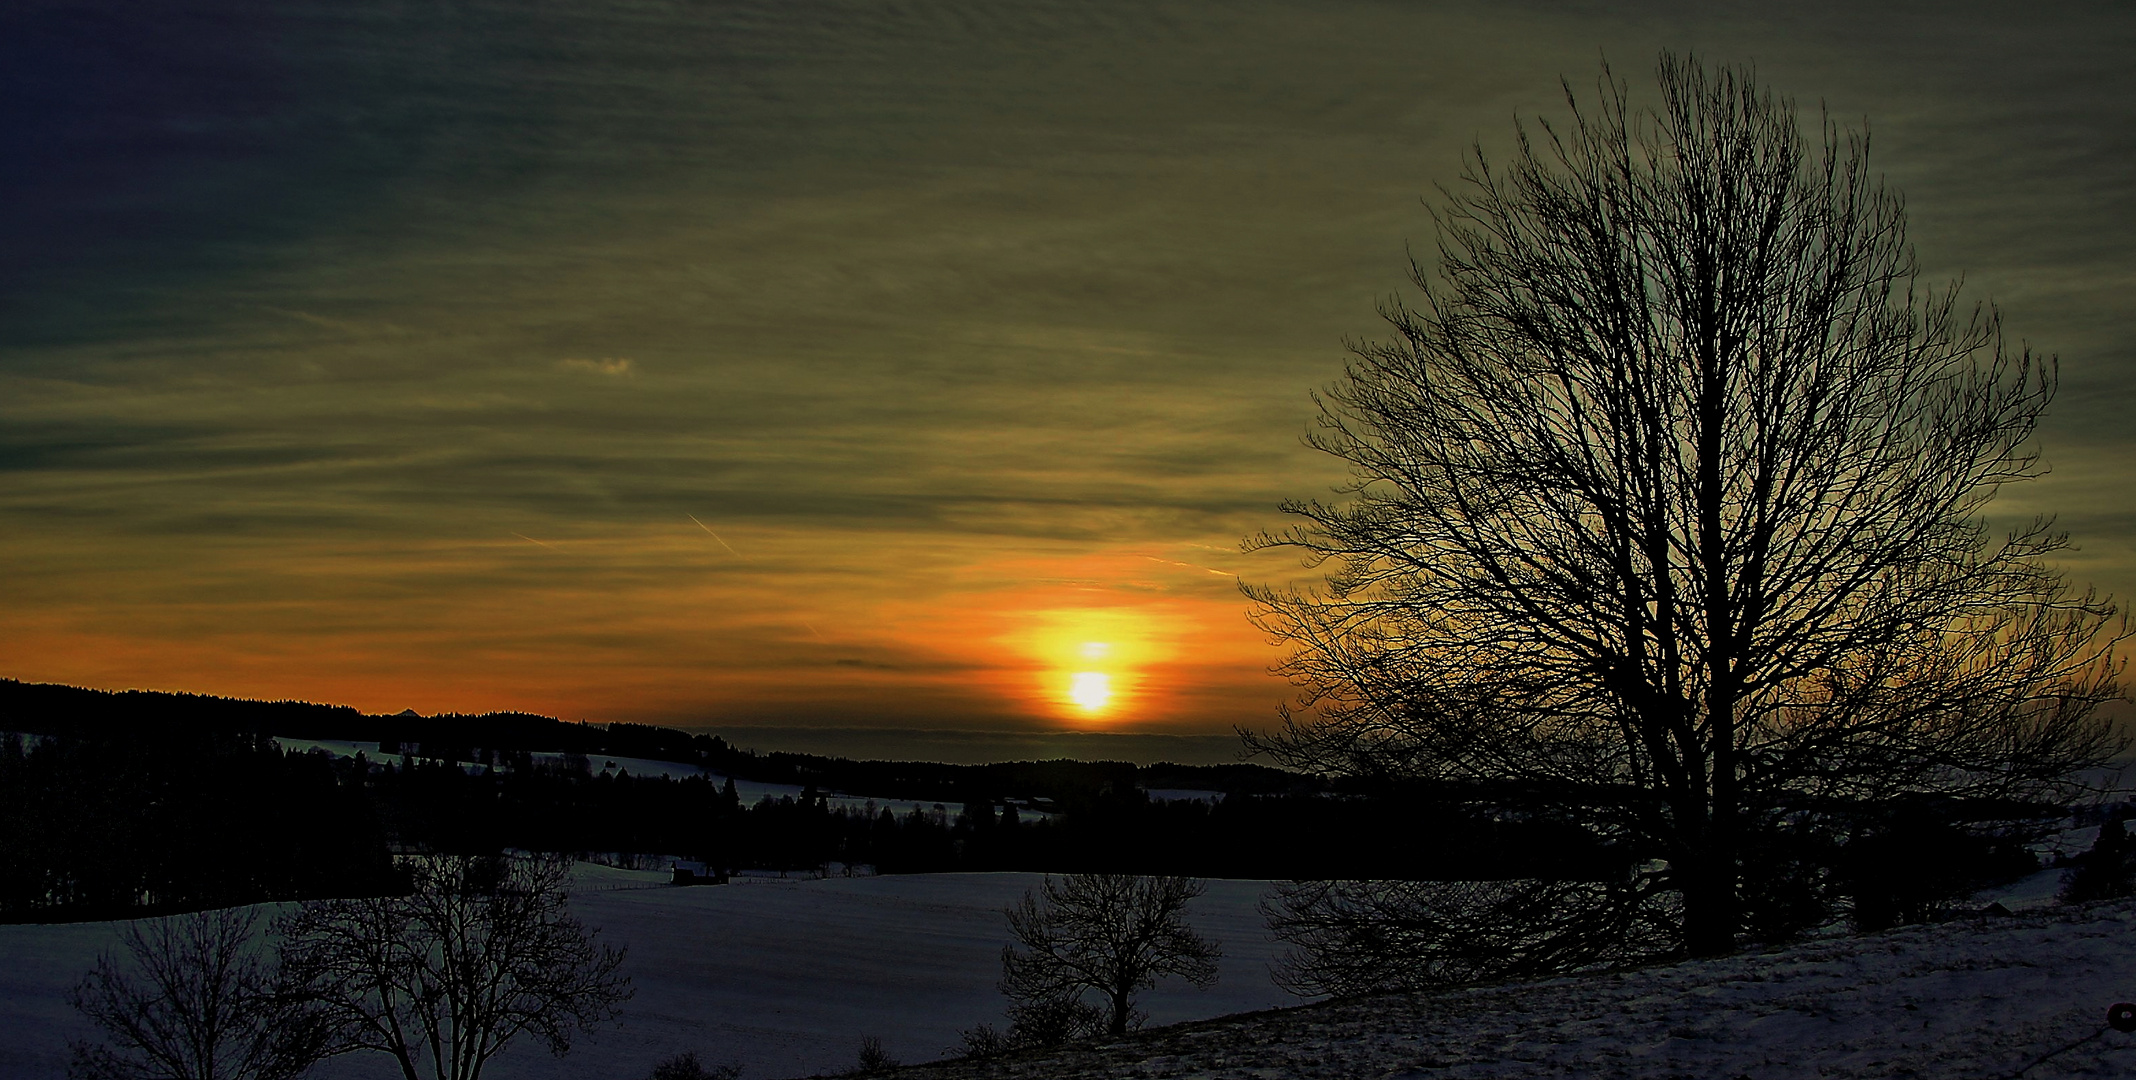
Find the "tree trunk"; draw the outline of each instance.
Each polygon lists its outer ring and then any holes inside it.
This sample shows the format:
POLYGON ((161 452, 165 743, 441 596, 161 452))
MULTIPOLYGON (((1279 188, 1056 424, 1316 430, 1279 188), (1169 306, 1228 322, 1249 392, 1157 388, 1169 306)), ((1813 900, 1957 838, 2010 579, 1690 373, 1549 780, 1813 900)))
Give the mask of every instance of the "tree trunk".
POLYGON ((1725 854, 1705 853, 1679 865, 1684 908, 1683 921, 1683 943, 1690 955, 1704 957, 1727 955, 1733 952, 1740 918, 1738 892, 1733 858, 1725 854))

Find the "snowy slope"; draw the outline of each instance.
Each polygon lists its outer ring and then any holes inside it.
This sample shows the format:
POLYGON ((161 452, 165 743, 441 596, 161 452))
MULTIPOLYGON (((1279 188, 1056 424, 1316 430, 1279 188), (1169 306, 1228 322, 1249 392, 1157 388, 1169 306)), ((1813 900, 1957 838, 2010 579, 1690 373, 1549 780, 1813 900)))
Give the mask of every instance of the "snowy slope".
MULTIPOLYGON (((623 756, 588 755, 587 760, 594 773, 620 770, 636 777, 662 777, 677 780, 703 776, 718 785, 730 779, 725 774, 693 764, 623 756)), ((900 816, 916 811, 940 810, 954 815, 962 806, 911 799, 875 798, 826 792, 828 805, 872 813, 885 808, 900 816)), ((360 752, 373 762, 400 760, 398 755, 381 755, 377 742, 296 739, 277 736, 274 741, 284 750, 301 753, 315 750, 337 757, 350 757, 360 752)), ((734 779, 738 797, 745 806, 752 806, 762 799, 798 798, 805 792, 805 786, 734 779)), ((1221 792, 1152 792, 1153 797, 1221 799, 1221 792)), ((566 754, 542 752, 531 754, 536 763, 553 767, 563 763, 566 754)), ((1022 817, 1028 821, 1052 816, 1030 808, 1027 800, 1017 800, 1022 817)), ((481 773, 481 766, 470 763, 463 765, 472 773, 481 773)))
POLYGON ((1420 1080, 1441 1078, 1580 1077, 1723 1080, 1822 1077, 2047 1078, 2136 1076, 2136 1036, 2104 1029, 2109 1004, 2136 999, 2136 900, 1902 929, 1863 938, 1835 938, 1768 953, 1619 974, 1319 1005, 1190 1025, 1076 1053, 934 1067, 898 1074, 911 1080, 1181 1078, 1259 1078, 1420 1080))
MULTIPOLYGON (((1077 1053, 906 1070, 914 1078, 1365 1078, 1581 1076, 1614 1077, 2008 1077, 2050 1051, 2096 1035, 2024 1072, 2025 1078, 2136 1075, 2136 1036, 2101 1030, 2108 1004, 2136 998, 2136 900, 2077 908, 2044 908, 1857 938, 1834 938, 1762 954, 1613 975, 1298 1007, 1191 1023, 1077 1053)), ((560 1061, 523 1046, 492 1066, 499 1080, 596 1076, 634 1080, 670 1054, 695 1049, 707 1063, 740 1062, 750 1080, 850 1069, 862 1035, 879 1035, 892 1055, 913 1063, 941 1056, 964 1026, 999 1018, 995 963, 1004 938, 999 910, 1037 880, 1033 874, 955 875, 780 881, 682 889, 659 886, 661 875, 581 865, 573 907, 608 940, 626 944, 637 991, 621 1023, 560 1061)), ((67 1038, 88 1034, 62 1001, 65 990, 116 937, 118 923, 0 927, 0 1080, 61 1077, 67 1038)), ((1290 1004, 1264 975, 1274 950, 1253 908, 1263 883, 1217 881, 1196 905, 1196 924, 1226 943, 1222 982, 1210 993, 1163 987, 1146 1001, 1156 1025, 1290 1004)), ((320 1080, 391 1080, 384 1058, 353 1056, 327 1063, 320 1080)))
MULTIPOLYGON (((579 865, 572 909, 607 941, 625 945, 636 992, 621 1022, 559 1061, 530 1046, 514 1047, 485 1074, 506 1080, 595 1076, 638 1080, 666 1056, 694 1049, 706 1063, 740 1062, 747 1080, 762 1080, 850 1069, 863 1035, 878 1035, 892 1055, 912 1063, 937 1058, 958 1041, 959 1029, 1000 1019, 998 954, 1006 939, 1001 910, 1041 878, 1028 874, 974 874, 752 881, 728 886, 667 887, 664 874, 579 865)), ((64 1073, 67 1039, 90 1035, 62 999, 102 949, 115 948, 120 923, 0 927, 0 1080, 58 1080, 64 1073)), ((1191 911, 1196 925, 1226 946, 1220 983, 1208 993, 1167 984, 1144 1002, 1157 1024, 1275 1006, 1292 1002, 1265 975, 1274 948, 1253 908, 1266 883, 1216 880, 1191 911)), ((381 1055, 353 1055, 326 1063, 319 1080, 389 1080, 398 1074, 381 1055)))

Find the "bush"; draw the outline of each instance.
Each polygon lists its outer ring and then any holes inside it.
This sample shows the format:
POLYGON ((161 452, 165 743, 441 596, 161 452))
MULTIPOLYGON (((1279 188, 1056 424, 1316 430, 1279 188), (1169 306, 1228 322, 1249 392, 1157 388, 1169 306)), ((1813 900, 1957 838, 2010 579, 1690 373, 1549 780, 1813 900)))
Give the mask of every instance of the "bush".
POLYGON ((887 1071, 899 1067, 902 1062, 886 1053, 881 1038, 873 1035, 863 1036, 858 1054, 858 1068, 861 1073, 868 1074, 887 1071))
POLYGON ((688 1051, 669 1058, 654 1066, 648 1080, 736 1080, 742 1071, 738 1063, 708 1068, 702 1064, 696 1052, 688 1051))
POLYGON ((1858 930, 1872 932, 1900 925, 1930 922, 1945 917, 1957 903, 1983 887, 2021 877, 2037 869, 2038 863, 2018 837, 1971 829, 1943 818, 1934 807, 1907 807, 1895 812, 1846 844, 1839 856, 1840 871, 1852 900, 1852 921, 1858 930))
POLYGON ((2063 903, 2078 903, 2136 895, 2136 859, 2132 859, 2132 841, 2126 830, 2127 810, 2117 813, 2101 824, 2098 836, 2089 852, 2074 859, 2074 865, 2065 875, 2057 900, 2063 903))

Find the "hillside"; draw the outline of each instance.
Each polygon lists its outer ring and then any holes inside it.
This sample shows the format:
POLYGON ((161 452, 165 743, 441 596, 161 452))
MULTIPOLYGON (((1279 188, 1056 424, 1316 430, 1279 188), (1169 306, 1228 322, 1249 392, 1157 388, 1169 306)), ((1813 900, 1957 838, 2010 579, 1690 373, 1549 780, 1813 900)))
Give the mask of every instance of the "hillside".
MULTIPOLYGON (((958 1042, 959 1030, 981 1022, 1002 1023, 999 953, 1007 939, 1001 910, 1042 879, 1031 874, 952 874, 798 880, 749 878, 727 887, 665 888, 666 875, 581 864, 571 908, 608 943, 624 947, 635 992, 617 1026, 602 1029, 559 1060, 528 1039, 515 1044, 484 1074, 492 1080, 645 1080, 655 1064, 682 1051, 697 1051, 708 1064, 739 1064, 745 1080, 769 1080, 851 1068, 862 1036, 879 1035, 892 1055, 911 1063, 939 1058, 958 1042)), ((65 994, 103 951, 116 947, 122 922, 0 926, 0 1080, 63 1080, 68 1042, 92 1031, 65 1003, 65 994)), ((1169 980, 1142 999, 1155 1024, 1167 1024, 1277 1006, 1296 1000, 1269 983, 1264 969, 1276 950, 1255 907, 1265 882, 1216 880, 1190 910, 1196 928, 1226 946, 1222 979, 1206 992, 1169 980)), ((382 1054, 353 1054, 325 1062, 308 1080, 394 1080, 399 1070, 382 1054)), ((288 907, 268 904, 260 910, 270 918, 288 907)))
POLYGON ((1316 1005, 1181 1025, 1094 1049, 983 1062, 954 1062, 900 1071, 899 1080, 1081 1080, 1262 1078, 1416 1080, 1459 1077, 1734 1078, 1865 1077, 2028 1078, 2136 1075, 2136 1036, 2104 1028, 2110 1004, 2136 998, 2136 901, 2114 901, 1818 941, 1772 952, 1609 975, 1316 1005))
POLYGON ((350 741, 373 745, 373 757, 401 755, 466 762, 520 753, 572 753, 678 763, 753 782, 801 786, 856 795, 959 803, 974 798, 1013 796, 1056 802, 1084 799, 1115 788, 1253 794, 1320 790, 1314 779, 1257 763, 1205 765, 1058 760, 963 765, 921 761, 865 760, 738 747, 717 734, 625 722, 583 723, 524 713, 367 715, 347 706, 294 701, 261 701, 188 693, 130 690, 116 692, 0 678, 0 730, 39 735, 134 738, 146 734, 175 738, 219 735, 272 736, 301 741, 350 741))
POLYGON ((1636 856, 1561 807, 1539 806, 1537 793, 1450 782, 1329 791, 1306 778, 1248 762, 1216 766, 1060 760, 965 765, 754 752, 713 735, 631 724, 579 724, 520 714, 367 716, 347 707, 137 691, 116 693, 0 679, 0 827, 13 857, 0 861, 0 921, 94 919, 386 889, 392 850, 604 852, 675 856, 735 869, 790 869, 859 864, 887 872, 1111 871, 1239 878, 1486 878, 1551 875, 1618 876, 1636 856))
MULTIPOLYGON (((991 1061, 918 1064, 895 1073, 902 1080, 1096 1080, 1100 1078, 1421 1080, 1425 1077, 1779 1078, 1913 1076, 1973 1080, 2009 1077, 2044 1054, 2099 1032, 2108 1004, 2136 998, 2136 899, 1912 927, 1878 935, 1830 938, 1771 952, 1611 975, 1273 1009, 1292 1000, 1267 982, 1265 968, 1278 952, 1254 908, 1264 883, 1223 880, 1192 907, 1198 929, 1225 942, 1222 980, 1209 993, 1166 982, 1143 1001, 1158 1027, 1112 1046, 991 1061)), ((880 1035, 892 1055, 912 1063, 940 1057, 971 1024, 1002 1019, 994 983, 1004 934, 999 910, 1039 879, 1018 873, 776 882, 698 889, 658 888, 660 875, 582 866, 573 909, 610 942, 627 946, 636 992, 621 1021, 561 1060, 528 1043, 512 1047, 494 1071, 501 1080, 643 1079, 657 1062, 685 1050, 744 1067, 744 1080, 833 1073, 850 1067, 862 1035, 880 1035)), ((64 1002, 65 991, 117 937, 118 923, 0 926, 0 1032, 0 1080, 60 1080, 68 1041, 90 1033, 64 1002)), ((2028 1078, 2136 1075, 2136 1036, 2108 1031, 2023 1073, 2028 1078)), ((395 1072, 383 1057, 354 1055, 325 1063, 316 1080, 384 1080, 395 1072)))

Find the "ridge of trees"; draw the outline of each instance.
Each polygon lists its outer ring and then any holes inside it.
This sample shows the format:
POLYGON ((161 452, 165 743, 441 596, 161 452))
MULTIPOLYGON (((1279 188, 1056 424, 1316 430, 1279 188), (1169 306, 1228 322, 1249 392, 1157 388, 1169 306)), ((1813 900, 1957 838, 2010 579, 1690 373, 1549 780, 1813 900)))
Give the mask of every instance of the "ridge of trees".
POLYGON ((506 850, 658 856, 702 860, 716 870, 822 871, 841 864, 892 873, 975 871, 1186 873, 1210 877, 1482 877, 1537 875, 1620 876, 1631 853, 1609 849, 1576 820, 1527 813, 1448 792, 1393 798, 1331 798, 1309 793, 1234 796, 1215 802, 1154 800, 1130 783, 1066 794, 1037 816, 1014 800, 836 802, 816 788, 745 804, 733 785, 708 775, 680 779, 590 768, 590 759, 511 760, 483 767, 416 757, 380 760, 284 750, 267 737, 140 732, 128 735, 0 736, 0 835, 9 836, 12 857, 0 869, 0 922, 108 919, 255 902, 392 893, 406 886, 393 869, 393 852, 484 854, 506 850))
POLYGON ((1099 791, 1132 787, 1208 790, 1234 795, 1322 790, 1314 778, 1260 764, 1197 765, 1060 759, 965 765, 921 761, 863 760, 781 751, 762 752, 734 746, 720 736, 632 722, 576 722, 521 712, 422 715, 368 715, 351 707, 295 701, 263 701, 178 692, 132 690, 108 691, 0 679, 0 730, 39 735, 121 736, 152 732, 160 736, 268 735, 286 738, 380 742, 383 754, 438 760, 478 762, 481 753, 568 753, 638 758, 698 766, 740 780, 814 787, 858 796, 952 802, 1008 796, 1054 801, 1083 799, 1099 791))
POLYGON ((345 783, 325 756, 284 754, 266 737, 173 735, 145 731, 122 737, 48 736, 31 741, 12 731, 0 738, 0 827, 9 856, 0 862, 0 922, 123 918, 274 900, 359 894, 398 887, 385 833, 364 787, 345 783))
MULTIPOLYGON (((1234 878, 1612 881, 1654 853, 1605 840, 1579 792, 1500 783, 1364 779, 1254 791, 1274 770, 1057 761, 967 767, 731 752, 724 761, 768 765, 732 774, 798 782, 796 795, 745 800, 717 776, 630 775, 580 751, 537 760, 528 752, 491 753, 488 765, 435 739, 404 742, 407 755, 339 757, 278 748, 272 710, 221 714, 267 718, 250 735, 158 718, 157 706, 175 702, 210 720, 215 699, 196 695, 117 695, 0 683, 0 809, 0 829, 17 855, 0 869, 0 922, 111 918, 259 901, 363 895, 400 889, 392 852, 493 853, 502 850, 653 855, 705 860, 714 870, 815 871, 843 864, 892 873, 972 871, 1163 874, 1234 878), (1147 788, 1234 791, 1216 802, 1152 800, 1147 788), (24 709, 24 700, 87 703, 73 712, 24 709), (882 794, 902 779, 913 795, 882 794)), ((1938 878, 1991 864, 2015 874, 2032 866, 2021 835, 1995 823, 2058 816, 2058 807, 1944 802, 1897 814, 1845 860, 1845 888, 1899 919, 1948 891, 1938 878)), ((615 729, 566 725, 592 738, 615 729)))

